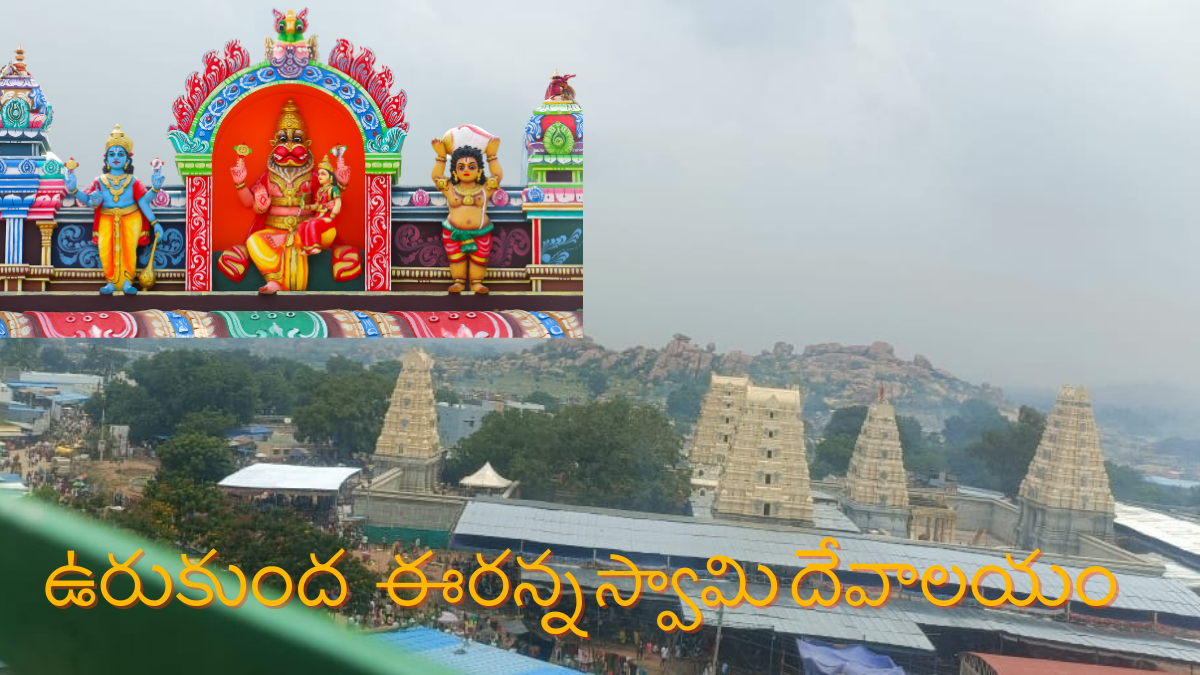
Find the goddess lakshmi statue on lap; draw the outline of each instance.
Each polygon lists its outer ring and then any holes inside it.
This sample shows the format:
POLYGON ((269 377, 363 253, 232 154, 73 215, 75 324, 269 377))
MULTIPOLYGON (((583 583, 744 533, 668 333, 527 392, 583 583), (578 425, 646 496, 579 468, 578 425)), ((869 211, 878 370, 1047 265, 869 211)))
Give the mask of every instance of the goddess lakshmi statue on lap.
POLYGON ((464 125, 450 131, 441 139, 432 139, 432 146, 437 156, 432 174, 436 187, 447 199, 449 214, 443 225, 443 239, 453 283, 448 290, 451 294, 461 293, 469 282, 470 290, 478 295, 490 292, 482 283, 486 276, 492 241, 492 224, 486 214, 486 203, 498 189, 503 174, 496 155, 500 141, 478 127, 464 125), (485 177, 483 169, 485 152, 490 176, 485 177), (450 168, 450 178, 444 176, 447 163, 450 168))
POLYGON ((360 251, 339 241, 335 222, 341 209, 341 194, 349 187, 350 169, 343 161, 344 146, 330 150, 337 162, 336 166, 326 156, 315 173, 309 133, 297 106, 289 99, 278 120, 265 173, 251 185, 247 185, 244 157, 252 151, 245 145, 237 146, 238 162, 231 172, 241 203, 256 214, 245 244, 229 249, 221 255, 218 266, 225 275, 236 282, 241 281, 252 262, 267 281, 258 293, 273 294, 281 290, 306 291, 308 280, 308 256, 333 248, 335 281, 345 281, 358 277, 362 269, 360 251))
POLYGON ((149 233, 152 227, 156 238, 162 234, 162 228, 155 218, 150 204, 161 188, 165 179, 161 172, 161 162, 155 167, 149 189, 132 174, 133 141, 117 125, 106 142, 103 172, 87 189, 80 192, 74 170, 79 165, 72 159, 65 164, 69 172, 64 180, 68 195, 74 197, 82 205, 87 204, 95 209, 92 242, 98 246, 102 268, 107 284, 99 289, 102 294, 111 295, 118 290, 127 295, 135 295, 138 291, 132 284, 136 271, 137 247, 151 244, 149 233))

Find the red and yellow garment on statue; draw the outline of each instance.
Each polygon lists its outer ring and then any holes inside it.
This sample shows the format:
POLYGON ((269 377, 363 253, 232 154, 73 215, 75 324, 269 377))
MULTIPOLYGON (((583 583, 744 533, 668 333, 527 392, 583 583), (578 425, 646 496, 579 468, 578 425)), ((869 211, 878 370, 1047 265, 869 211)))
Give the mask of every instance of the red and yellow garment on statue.
POLYGON ((488 263, 492 242, 492 234, 493 226, 490 222, 476 230, 462 230, 455 227, 446 218, 443 222, 442 238, 449 262, 453 263, 469 257, 472 262, 485 267, 488 263))
MULTIPOLYGON (((93 228, 93 239, 97 242, 104 275, 107 281, 119 287, 126 281, 132 281, 136 273, 137 246, 150 244, 149 225, 136 203, 149 191, 142 182, 131 177, 134 204, 126 207, 116 208, 98 208, 95 212, 93 228)), ((96 179, 84 193, 90 195, 108 187, 102 184, 101 180, 116 182, 107 175, 96 179)))
MULTIPOLYGON (((217 265, 227 277, 236 282, 243 280, 250 262, 254 264, 268 281, 274 281, 287 290, 307 290, 308 266, 307 255, 316 251, 305 251, 315 246, 333 249, 333 279, 338 282, 350 281, 362 273, 361 253, 340 240, 331 218, 324 228, 309 224, 302 233, 300 227, 317 218, 307 219, 302 215, 282 216, 266 213, 256 215, 245 246, 239 246, 224 252, 217 265)), ((260 187, 268 190, 273 202, 283 197, 283 185, 281 180, 271 181, 271 172, 266 172, 250 187, 253 193, 260 187)), ((320 203, 315 174, 304 181, 295 193, 296 207, 302 194, 306 204, 320 203)))

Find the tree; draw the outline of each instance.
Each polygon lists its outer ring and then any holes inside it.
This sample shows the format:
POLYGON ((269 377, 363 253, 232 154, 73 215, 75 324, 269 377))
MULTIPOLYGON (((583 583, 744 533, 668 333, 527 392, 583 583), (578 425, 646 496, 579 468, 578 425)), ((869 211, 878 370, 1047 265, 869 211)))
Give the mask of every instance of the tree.
MULTIPOLYGON (((219 564, 226 566, 234 564, 248 572, 274 565, 284 569, 295 582, 312 567, 311 553, 322 562, 330 560, 339 549, 350 550, 353 544, 318 530, 291 509, 275 507, 264 509, 252 504, 231 505, 214 485, 198 483, 182 477, 164 477, 160 475, 148 484, 143 496, 122 514, 120 524, 147 537, 181 547, 220 551, 219 564)), ((358 613, 365 612, 374 592, 378 577, 353 556, 347 555, 336 566, 346 580, 351 595, 345 609, 358 613)), ((323 589, 331 599, 339 595, 336 579, 330 575, 321 575, 313 578, 307 592, 310 598, 323 589)), ((280 579, 273 577, 265 583, 272 585, 280 579)))
POLYGON ((346 458, 356 453, 368 453, 372 451, 380 433, 394 384, 377 374, 360 368, 358 372, 326 373, 317 385, 309 403, 296 410, 294 419, 298 438, 336 448, 339 457, 346 458))
POLYGON ((123 515, 121 524, 148 537, 178 546, 203 546, 210 533, 220 528, 222 522, 228 518, 227 506, 221 490, 210 482, 198 482, 181 472, 160 471, 147 485, 142 497, 131 505, 123 515))
POLYGON ((814 452, 814 461, 810 471, 813 478, 819 480, 830 475, 846 475, 857 438, 843 434, 837 435, 824 437, 817 445, 814 452))
POLYGON ((107 377, 121 371, 128 361, 128 357, 120 351, 95 344, 89 346, 87 355, 80 364, 82 371, 107 377))
POLYGON ((325 364, 325 371, 332 375, 360 374, 366 370, 362 363, 337 355, 333 355, 325 364))
POLYGON ((993 429, 1005 429, 1010 423, 993 405, 978 399, 970 399, 963 402, 958 413, 946 420, 942 436, 947 446, 951 448, 963 448, 981 439, 985 431, 993 429))
POLYGON ((131 438, 138 440, 173 434, 185 417, 192 412, 210 409, 234 416, 238 424, 249 422, 257 410, 259 398, 255 373, 263 364, 245 352, 208 352, 189 350, 173 350, 159 353, 150 358, 138 360, 130 365, 129 372, 136 385, 113 382, 108 385, 102 399, 85 408, 95 423, 100 421, 99 412, 105 411, 109 424, 129 424, 131 438))
POLYGON ((915 418, 910 416, 897 416, 898 435, 905 457, 918 455, 924 452, 929 445, 928 440, 919 421, 915 418))
POLYGON ((452 389, 443 387, 436 390, 435 394, 435 398, 437 402, 453 405, 459 404, 463 401, 460 395, 452 389))
POLYGON ((0 349, 0 361, 3 365, 15 367, 22 370, 29 371, 36 369, 39 365, 38 345, 35 340, 20 339, 4 340, 3 345, 0 349))
POLYGON ((181 422, 177 430, 178 435, 197 435, 224 438, 227 433, 237 425, 237 418, 233 415, 210 408, 200 411, 187 414, 181 422))
POLYGON ((444 481, 456 485, 460 479, 476 471, 488 461, 500 473, 507 476, 528 475, 529 481, 522 484, 523 492, 530 497, 552 499, 554 487, 549 462, 542 464, 542 450, 554 443, 556 430, 552 427, 553 417, 542 412, 513 408, 506 408, 499 411, 487 413, 482 419, 478 431, 461 440, 451 454, 444 468, 444 481))
POLYGON ((160 413, 150 393, 144 388, 119 381, 112 381, 106 385, 103 391, 92 396, 84 403, 83 410, 97 426, 102 420, 110 424, 126 424, 130 426, 130 439, 136 441, 143 441, 153 436, 160 423, 160 413))
POLYGON ((1032 460, 1045 428, 1045 417, 1033 407, 1021 406, 1017 423, 1005 422, 1005 427, 984 430, 982 439, 968 447, 966 453, 982 461, 987 470, 987 480, 992 484, 987 486, 1001 491, 1010 496, 1015 496, 1032 460))
POLYGON ((40 361, 40 367, 47 371, 56 373, 67 372, 71 369, 73 364, 68 358, 65 350, 58 344, 51 342, 42 347, 39 355, 40 361))
POLYGON ((1112 495, 1118 501, 1138 503, 1166 507, 1193 506, 1200 504, 1200 491, 1195 488, 1187 489, 1178 487, 1159 485, 1146 481, 1143 474, 1131 467, 1116 464, 1110 461, 1105 462, 1112 495))
POLYGON ((31 496, 35 498, 49 503, 56 504, 60 501, 60 496, 57 490, 53 486, 45 485, 35 489, 31 492, 31 496))
MULTIPOLYGON (((253 505, 240 505, 227 510, 228 517, 222 519, 221 526, 210 533, 205 542, 205 548, 216 548, 226 562, 236 562, 242 570, 258 570, 273 566, 283 568, 296 583, 313 565, 311 556, 315 555, 320 562, 327 562, 340 550, 351 551, 351 543, 318 530, 291 509, 277 507, 261 509, 253 505)), ((336 566, 346 580, 350 598, 345 608, 350 612, 363 613, 367 611, 379 578, 348 552, 336 566)), ((305 593, 311 598, 323 589, 328 597, 335 598, 341 594, 335 577, 323 574, 313 578, 305 593)), ((280 587, 283 581, 273 576, 266 584, 280 587)))
POLYGON ((524 397, 524 402, 542 406, 546 412, 552 413, 557 411, 562 407, 562 403, 554 396, 540 389, 532 392, 524 397))
POLYGON ((666 400, 666 409, 668 414, 677 422, 695 423, 699 416, 706 391, 705 385, 697 379, 691 379, 681 384, 669 393, 666 400))
POLYGON ((560 453, 567 462, 560 482, 566 491, 575 493, 580 504, 657 512, 679 513, 687 502, 690 487, 688 474, 675 468, 681 459, 682 439, 671 426, 668 419, 655 407, 619 398, 611 401, 565 408, 553 417, 553 426, 557 427, 557 451, 552 450, 550 456, 560 453))
POLYGON ((446 465, 444 479, 451 484, 488 462, 501 474, 521 482, 522 494, 533 499, 561 500, 579 504, 681 514, 688 494, 688 473, 677 469, 683 442, 663 413, 653 406, 637 404, 623 399, 564 407, 554 415, 527 410, 507 409, 485 415, 479 430, 459 443, 446 465))
MULTIPOLYGON (((819 479, 829 475, 844 475, 848 469, 849 462, 868 413, 868 407, 859 405, 839 409, 834 412, 825 428, 823 437, 815 449, 815 458, 811 471, 813 477, 819 479)), ((925 458, 929 443, 918 420, 907 416, 897 416, 897 429, 906 468, 916 468, 925 458)))
POLYGON ((232 453, 223 439, 191 433, 170 439, 159 448, 158 453, 161 460, 159 475, 165 478, 181 478, 190 480, 196 483, 215 483, 234 472, 235 465, 232 453))
POLYGON ((593 371, 586 376, 585 380, 585 384, 589 392, 593 398, 598 398, 606 392, 609 384, 607 375, 599 371, 593 371))

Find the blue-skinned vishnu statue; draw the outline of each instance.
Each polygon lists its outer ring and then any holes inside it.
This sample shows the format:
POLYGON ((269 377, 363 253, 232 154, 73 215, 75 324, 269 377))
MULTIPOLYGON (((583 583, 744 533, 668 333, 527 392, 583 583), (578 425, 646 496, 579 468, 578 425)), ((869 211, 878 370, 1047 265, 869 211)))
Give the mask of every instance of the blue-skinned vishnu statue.
POLYGON ((77 165, 72 161, 67 163, 68 172, 65 182, 69 195, 75 197, 81 205, 85 203, 96 209, 93 230, 93 243, 97 244, 104 274, 108 283, 100 289, 101 294, 111 295, 117 290, 129 295, 137 294, 137 290, 132 283, 136 272, 137 246, 150 244, 149 229, 153 228, 156 237, 161 236, 162 230, 151 210, 151 202, 162 186, 164 178, 159 168, 154 171, 149 189, 132 175, 133 142, 117 125, 106 142, 104 172, 80 195, 73 169, 77 165))

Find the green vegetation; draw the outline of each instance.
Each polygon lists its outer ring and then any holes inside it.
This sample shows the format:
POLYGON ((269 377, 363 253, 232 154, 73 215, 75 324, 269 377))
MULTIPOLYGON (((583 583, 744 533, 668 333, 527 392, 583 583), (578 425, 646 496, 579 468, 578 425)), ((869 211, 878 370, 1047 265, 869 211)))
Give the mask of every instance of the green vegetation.
MULTIPOLYGON (((868 406, 853 406, 836 410, 825 427, 822 439, 815 449, 815 458, 811 470, 812 479, 820 479, 830 475, 845 475, 857 438, 866 419, 868 406)), ((897 416, 897 425, 906 468, 912 470, 917 468, 914 463, 926 457, 930 443, 919 422, 913 417, 897 416)))
POLYGON ((102 394, 91 397, 84 409, 93 420, 100 421, 102 414, 109 424, 130 424, 130 439, 135 442, 193 432, 218 437, 237 425, 249 423, 256 414, 293 415, 299 438, 336 450, 343 457, 371 450, 378 435, 399 365, 383 363, 369 369, 357 362, 334 355, 320 371, 286 358, 263 359, 243 351, 208 351, 178 350, 159 353, 131 364, 128 373, 133 384, 118 380, 110 381, 102 394))
POLYGON ((1110 482, 1110 488, 1116 500, 1142 504, 1181 507, 1200 507, 1200 488, 1196 487, 1188 488, 1159 485, 1146 481, 1144 476, 1135 469, 1110 462, 1105 462, 1110 482))
POLYGON ((505 477, 521 481, 522 495, 528 498, 597 506, 670 513, 683 512, 688 491, 688 475, 676 468, 682 447, 682 439, 672 428, 669 421, 657 408, 621 399, 566 407, 553 415, 525 410, 507 409, 486 415, 478 431, 461 442, 444 468, 445 481, 454 484, 488 462, 505 477))
POLYGON ((524 397, 524 402, 543 406, 546 412, 552 413, 558 411, 562 406, 561 402, 557 398, 546 392, 541 390, 537 390, 524 397))
POLYGON ((222 438, 192 433, 188 433, 171 438, 157 450, 161 463, 157 476, 161 480, 182 479, 199 484, 214 483, 233 473, 236 467, 232 453, 227 444, 222 438))

